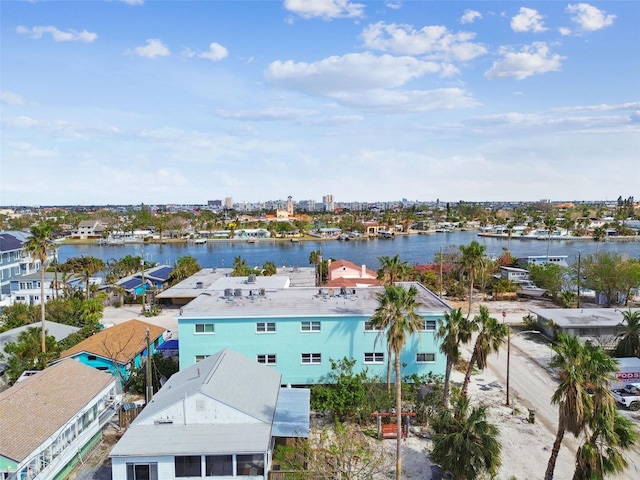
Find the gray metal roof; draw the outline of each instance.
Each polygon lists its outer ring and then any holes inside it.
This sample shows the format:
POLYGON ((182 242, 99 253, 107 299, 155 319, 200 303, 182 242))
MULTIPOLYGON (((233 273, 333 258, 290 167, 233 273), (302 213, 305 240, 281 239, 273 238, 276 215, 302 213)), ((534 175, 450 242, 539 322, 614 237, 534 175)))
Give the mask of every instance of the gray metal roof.
POLYGON ((300 437, 307 438, 309 434, 310 406, 310 389, 304 388, 281 388, 277 404, 272 436, 277 437, 300 437))
POLYGON ((190 425, 168 424, 131 426, 110 452, 110 457, 147 456, 182 455, 191 454, 246 454, 268 452, 271 436, 271 424, 253 423, 255 424, 208 424, 190 425))
MULTIPOLYGON (((275 417, 281 378, 281 374, 233 351, 225 349, 173 375, 138 416, 112 451, 110 456, 151 455, 171 455, 187 453, 221 454, 226 453, 256 453, 268 451, 272 426, 275 417), (258 421, 239 423, 221 423, 199 424, 179 422, 171 423, 156 423, 167 409, 196 394, 204 395, 252 417, 258 421)), ((283 419, 291 423, 295 417, 289 416, 283 419)))
MULTIPOLYGON (((178 320, 193 318, 258 318, 316 316, 322 317, 339 316, 371 316, 379 304, 376 294, 383 292, 383 287, 346 288, 347 294, 342 294, 340 288, 307 288, 285 288, 273 291, 258 292, 252 296, 243 295, 226 298, 223 291, 210 290, 194 299, 183 308, 178 320)), ((418 300, 421 305, 417 310, 422 315, 439 314, 452 308, 419 283, 404 282, 398 284, 404 286, 415 285, 418 290, 418 300)))
MULTIPOLYGON (((589 327, 614 327, 619 325, 623 319, 621 310, 610 308, 570 309, 564 309, 558 308, 556 309, 542 309, 530 310, 540 318, 546 320, 552 320, 557 325, 562 328, 589 327)), ((640 311, 640 308, 632 308, 631 311, 640 311)))
POLYGON ((174 374, 135 420, 134 425, 156 416, 169 407, 197 393, 201 393, 270 425, 274 416, 281 379, 280 373, 228 349, 216 353, 189 367, 174 374))

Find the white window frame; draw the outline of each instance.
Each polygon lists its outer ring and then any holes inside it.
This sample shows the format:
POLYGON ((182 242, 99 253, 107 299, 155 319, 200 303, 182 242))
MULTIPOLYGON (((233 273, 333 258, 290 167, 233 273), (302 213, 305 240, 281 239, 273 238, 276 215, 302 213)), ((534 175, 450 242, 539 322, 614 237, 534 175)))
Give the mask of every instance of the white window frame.
POLYGON ((374 322, 369 321, 365 321, 364 328, 364 332, 369 332, 376 333, 380 332, 380 329, 371 325, 374 322))
POLYGON ((194 334, 197 335, 208 335, 215 334, 215 324, 213 323, 198 323, 194 324, 194 334), (203 327, 203 331, 199 332, 198 329, 199 325, 203 327), (211 326, 211 331, 207 331, 207 327, 211 326))
POLYGON ((256 358, 258 363, 260 363, 266 365, 276 365, 277 363, 277 354, 257 354, 256 358))
POLYGON ((423 325, 423 331, 435 331, 437 327, 437 320, 433 319, 425 319, 423 325), (433 324, 433 328, 429 328, 428 325, 428 323, 432 323, 433 324))
POLYGON ((416 353, 416 363, 425 364, 431 364, 436 363, 436 353, 434 352, 420 352, 416 353), (420 356, 428 356, 426 355, 431 355, 433 356, 433 360, 419 360, 420 356))
POLYGON ((364 355, 364 363, 367 364, 383 364, 385 360, 384 359, 384 353, 382 352, 365 352, 364 355))
POLYGON ((305 365, 312 364, 321 364, 322 362, 322 354, 320 353, 302 353, 301 356, 301 363, 305 365))
POLYGON ((271 333, 276 333, 276 323, 274 322, 257 322, 256 325, 256 333, 262 334, 271 333))
POLYGON ((319 321, 301 321, 300 327, 300 331, 304 333, 306 333, 321 332, 321 322, 319 321))

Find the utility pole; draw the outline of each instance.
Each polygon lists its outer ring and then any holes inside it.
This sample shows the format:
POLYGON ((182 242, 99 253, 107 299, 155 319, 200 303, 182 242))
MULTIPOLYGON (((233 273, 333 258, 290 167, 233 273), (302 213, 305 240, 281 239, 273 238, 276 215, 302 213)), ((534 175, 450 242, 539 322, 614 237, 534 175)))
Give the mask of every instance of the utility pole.
POLYGON ((440 298, 442 298, 443 292, 443 262, 442 245, 440 248, 440 293, 440 298))
POLYGON ((581 303, 580 295, 580 291, 581 275, 580 271, 581 267, 581 254, 579 251, 578 255, 577 268, 577 308, 580 308, 580 301, 581 303))
POLYGON ((146 328, 146 338, 147 354, 145 370, 146 388, 145 401, 147 405, 152 400, 153 394, 152 374, 150 337, 149 328, 146 328))
POLYGON ((143 316, 145 314, 146 300, 145 277, 144 279, 145 268, 144 253, 144 249, 142 246, 141 255, 141 277, 142 283, 141 287, 142 291, 142 312, 143 316))

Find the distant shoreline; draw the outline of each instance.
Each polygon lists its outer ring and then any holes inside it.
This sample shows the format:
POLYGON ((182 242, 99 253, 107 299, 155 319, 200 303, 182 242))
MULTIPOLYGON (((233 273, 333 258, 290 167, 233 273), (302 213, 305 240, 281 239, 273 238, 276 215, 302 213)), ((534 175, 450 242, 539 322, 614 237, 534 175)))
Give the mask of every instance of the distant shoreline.
MULTIPOLYGON (((593 237, 585 236, 553 236, 549 237, 541 236, 536 237, 514 236, 509 237, 508 235, 504 234, 489 233, 481 232, 477 236, 485 237, 507 239, 519 241, 588 241, 593 242, 597 241, 593 237)), ((635 242, 640 241, 640 235, 634 236, 606 236, 600 243, 615 242, 635 242)))

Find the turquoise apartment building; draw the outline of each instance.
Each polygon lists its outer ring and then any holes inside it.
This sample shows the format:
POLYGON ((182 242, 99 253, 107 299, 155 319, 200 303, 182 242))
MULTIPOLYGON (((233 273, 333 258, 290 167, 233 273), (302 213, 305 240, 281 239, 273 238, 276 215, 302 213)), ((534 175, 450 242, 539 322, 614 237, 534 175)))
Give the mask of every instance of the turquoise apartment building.
MULTIPOLYGON (((382 291, 382 287, 342 288, 292 287, 287 276, 280 275, 269 277, 221 277, 201 290, 195 298, 182 308, 178 319, 178 334, 180 341, 180 370, 184 369, 225 347, 281 371, 283 384, 304 385, 319 383, 331 370, 330 359, 338 360, 346 357, 356 360, 356 372, 366 366, 370 374, 386 376, 387 355, 386 338, 370 326, 369 320, 379 304, 375 295, 382 291)), ((406 288, 413 284, 418 288, 419 312, 424 319, 423 331, 410 337, 402 353, 403 375, 435 373, 444 375, 446 359, 439 351, 435 336, 436 321, 452 308, 419 283, 403 283, 406 288)))

